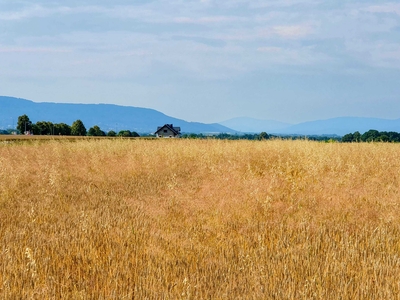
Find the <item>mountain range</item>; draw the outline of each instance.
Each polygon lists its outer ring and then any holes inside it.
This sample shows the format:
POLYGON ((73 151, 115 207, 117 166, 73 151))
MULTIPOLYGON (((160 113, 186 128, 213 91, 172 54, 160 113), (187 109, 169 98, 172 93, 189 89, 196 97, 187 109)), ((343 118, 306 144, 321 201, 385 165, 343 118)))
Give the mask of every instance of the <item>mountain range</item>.
POLYGON ((305 122, 297 124, 290 124, 268 120, 262 120, 247 118, 235 118, 219 123, 221 124, 238 131, 243 132, 258 132, 265 131, 270 134, 287 135, 337 135, 342 136, 348 133, 353 133, 358 130, 361 134, 371 129, 374 129, 380 131, 391 131, 400 132, 400 119, 391 120, 376 118, 354 117, 338 117, 335 118, 305 122))
POLYGON ((289 127, 293 125, 292 124, 271 120, 267 120, 257 119, 246 117, 239 117, 220 122, 218 123, 220 124, 238 131, 246 133, 256 133, 265 132, 272 133, 272 132, 276 133, 289 127))
POLYGON ((32 122, 45 121, 49 121, 53 123, 65 123, 71 126, 74 121, 80 119, 87 129, 97 124, 104 131, 114 130, 118 132, 120 130, 128 130, 135 131, 139 133, 154 133, 157 129, 157 127, 166 124, 173 124, 174 126, 181 127, 182 133, 228 133, 233 134, 237 132, 218 123, 211 124, 207 124, 196 122, 189 122, 168 116, 158 111, 151 109, 127 106, 121 106, 109 104, 78 104, 35 102, 24 99, 10 97, 0 96, 0 128, 15 128, 17 122, 18 116, 26 114, 32 122))
POLYGON ((363 133, 371 129, 382 131, 391 131, 400 132, 400 119, 393 120, 374 118, 350 117, 342 117, 292 124, 269 120, 263 120, 244 117, 231 119, 217 123, 208 124, 197 122, 190 122, 168 116, 154 109, 108 104, 77 104, 42 102, 34 102, 29 100, 11 97, 0 96, 0 129, 15 128, 18 116, 26 114, 32 122, 45 121, 56 123, 65 123, 70 125, 79 118, 84 124, 88 128, 98 125, 102 130, 107 131, 131 130, 140 133, 152 133, 156 131, 157 127, 166 124, 172 124, 177 127, 181 127, 182 133, 197 133, 210 134, 227 133, 231 134, 250 133, 259 133, 264 131, 270 134, 283 135, 342 135, 357 131, 363 133))
POLYGON ((332 135, 334 134, 342 136, 348 133, 353 133, 358 130, 361 134, 369 130, 374 129, 380 131, 389 131, 400 132, 400 119, 389 120, 389 119, 354 117, 338 117, 330 119, 306 122, 290 126, 284 129, 276 131, 277 133, 284 134, 296 134, 319 135, 332 135))

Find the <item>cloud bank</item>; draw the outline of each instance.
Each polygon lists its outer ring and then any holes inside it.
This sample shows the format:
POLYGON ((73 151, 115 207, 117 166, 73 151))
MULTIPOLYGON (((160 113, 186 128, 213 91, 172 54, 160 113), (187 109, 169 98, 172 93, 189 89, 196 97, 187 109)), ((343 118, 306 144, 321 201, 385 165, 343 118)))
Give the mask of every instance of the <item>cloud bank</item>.
MULTIPOLYGON (((343 2, 308 0, 267 1, 263 0, 200 1, 160 0, 151 1, 130 1, 72 1, 3 1, 0 5, 0 78, 9 82, 13 80, 47 78, 63 80, 117 81, 141 83, 141 89, 146 86, 168 92, 171 98, 184 89, 180 84, 203 86, 203 82, 233 82, 243 77, 250 78, 256 74, 278 75, 285 74, 287 78, 301 74, 308 76, 345 76, 351 75, 366 76, 374 74, 400 71, 400 4, 394 2, 354 1, 343 2)), ((227 87, 214 88, 214 99, 224 97, 230 102, 227 87)), ((156 105, 157 99, 149 99, 150 105, 156 105)), ((260 76, 254 81, 263 81, 260 76)), ((146 92, 138 94, 141 98, 146 92)), ((280 98, 278 93, 273 97, 280 98)))

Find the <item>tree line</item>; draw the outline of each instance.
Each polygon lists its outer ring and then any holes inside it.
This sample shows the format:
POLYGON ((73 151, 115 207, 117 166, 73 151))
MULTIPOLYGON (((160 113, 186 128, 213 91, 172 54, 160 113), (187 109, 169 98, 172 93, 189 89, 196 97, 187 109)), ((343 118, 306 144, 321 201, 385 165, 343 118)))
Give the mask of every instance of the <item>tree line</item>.
POLYGON ((347 134, 343 136, 341 141, 344 142, 400 142, 400 133, 396 132, 390 132, 374 130, 371 129, 363 134, 359 134, 361 133, 357 131, 356 132, 347 134))
POLYGON ((180 137, 188 139, 207 139, 212 138, 212 139, 235 140, 267 140, 271 139, 294 140, 307 140, 325 142, 336 142, 340 141, 340 136, 332 135, 324 135, 320 136, 314 135, 275 135, 269 134, 265 132, 258 133, 253 134, 247 133, 249 134, 234 134, 222 133, 215 135, 193 134, 195 133, 188 134, 184 134, 180 137))
POLYGON ((217 135, 210 136, 202 134, 184 134, 180 137, 190 139, 204 139, 209 138, 218 139, 239 140, 243 139, 248 140, 256 140, 277 139, 275 138, 286 140, 305 140, 324 142, 342 142, 346 143, 353 142, 400 142, 400 133, 396 132, 388 132, 384 131, 380 132, 376 130, 370 130, 362 134, 356 130, 356 132, 347 134, 342 137, 335 135, 272 135, 265 132, 258 134, 233 134, 221 133, 217 135))
MULTIPOLYGON (((338 136, 302 136, 298 135, 276 136, 263 132, 259 134, 241 134, 243 135, 222 133, 216 135, 210 136, 202 134, 184 134, 180 137, 190 139, 198 139, 209 138, 235 140, 243 139, 248 140, 266 140, 271 138, 290 139, 304 139, 329 142, 334 141, 347 143, 352 142, 400 142, 400 133, 391 131, 380 131, 372 129, 362 134, 358 131, 346 134, 341 138, 338 136)), ((117 136, 122 137, 137 137, 141 136, 137 132, 128 130, 122 130, 118 132, 111 130, 107 132, 101 130, 99 126, 95 125, 87 130, 83 122, 79 119, 73 122, 71 126, 64 123, 54 123, 47 121, 39 121, 35 123, 31 122, 28 116, 24 114, 18 117, 17 130, 22 134, 47 135, 82 136, 106 136, 113 137, 117 136)), ((2 130, 0 134, 6 134, 10 132, 2 130)))
POLYGON ((266 140, 270 138, 270 137, 266 132, 262 132, 259 134, 240 134, 242 135, 233 134, 221 133, 216 135, 208 136, 210 135, 198 134, 191 133, 189 134, 184 134, 180 137, 182 138, 191 139, 206 139, 211 138, 215 139, 234 140, 266 140))
POLYGON ((122 130, 117 133, 113 130, 106 132, 100 129, 100 127, 96 125, 92 127, 87 130, 85 126, 81 120, 77 120, 73 122, 71 126, 67 124, 63 123, 54 123, 47 121, 39 121, 35 123, 31 122, 27 115, 18 116, 17 129, 21 134, 46 135, 53 135, 76 136, 106 136, 113 137, 117 136, 124 137, 139 137, 139 134, 137 132, 128 130, 122 130))

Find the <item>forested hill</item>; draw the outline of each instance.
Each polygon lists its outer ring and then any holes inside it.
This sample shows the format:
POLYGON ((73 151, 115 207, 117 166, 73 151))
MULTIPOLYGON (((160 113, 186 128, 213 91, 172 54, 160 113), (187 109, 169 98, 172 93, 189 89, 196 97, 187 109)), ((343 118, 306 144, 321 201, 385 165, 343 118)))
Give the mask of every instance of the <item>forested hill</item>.
POLYGON ((189 122, 168 116, 158 111, 151 109, 126 106, 121 106, 109 104, 81 104, 49 103, 45 102, 39 103, 24 99, 10 97, 0 96, 0 128, 6 129, 7 128, 15 127, 19 115, 27 114, 32 122, 43 121, 49 121, 55 123, 65 123, 71 125, 75 120, 80 119, 87 128, 97 125, 104 131, 112 130, 117 131, 126 129, 142 133, 151 133, 156 131, 157 127, 166 124, 172 124, 181 128, 182 132, 195 133, 235 133, 235 131, 219 124, 207 124, 195 122, 189 122))

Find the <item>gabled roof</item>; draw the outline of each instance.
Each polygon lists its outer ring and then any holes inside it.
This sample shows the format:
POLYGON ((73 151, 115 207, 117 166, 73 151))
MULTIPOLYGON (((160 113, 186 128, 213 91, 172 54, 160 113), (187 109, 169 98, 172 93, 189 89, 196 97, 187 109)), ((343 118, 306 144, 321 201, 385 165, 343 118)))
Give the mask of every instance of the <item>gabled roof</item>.
POLYGON ((156 134, 162 130, 164 129, 168 129, 172 131, 174 134, 179 135, 180 133, 181 128, 179 127, 174 127, 173 124, 165 124, 165 125, 161 127, 157 127, 157 131, 154 133, 156 134))

